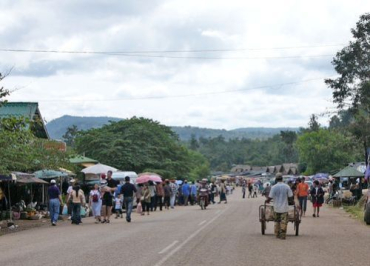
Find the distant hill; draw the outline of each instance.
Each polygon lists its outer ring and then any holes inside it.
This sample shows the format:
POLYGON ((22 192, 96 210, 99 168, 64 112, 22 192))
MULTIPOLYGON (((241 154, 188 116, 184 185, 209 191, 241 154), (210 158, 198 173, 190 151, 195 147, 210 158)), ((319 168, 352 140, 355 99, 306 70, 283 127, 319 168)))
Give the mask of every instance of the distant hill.
MULTIPOLYGON (((187 126, 183 127, 172 127, 173 130, 179 135, 180 139, 185 141, 190 140, 192 135, 199 139, 200 137, 211 138, 221 135, 226 139, 236 138, 265 139, 280 133, 280 131, 285 130, 298 131, 298 128, 242 128, 231 130, 202 128, 196 127, 187 126)), ((65 115, 50 122, 46 125, 48 131, 51 138, 56 139, 61 139, 69 126, 76 125, 81 130, 87 130, 93 128, 98 128, 110 122, 108 121, 118 121, 122 120, 121 118, 107 117, 81 117, 65 115)))
POLYGON ((59 118, 53 120, 46 124, 47 129, 49 134, 52 139, 62 139, 62 137, 66 132, 67 128, 73 125, 77 126, 79 130, 87 130, 93 128, 99 128, 106 124, 110 121, 118 121, 122 120, 121 118, 107 117, 82 117, 65 115, 59 118))
POLYGON ((179 136, 181 140, 190 140, 192 134, 198 139, 201 137, 207 138, 211 137, 212 138, 221 135, 226 139, 238 138, 261 139, 266 139, 280 133, 280 131, 284 131, 288 130, 293 131, 298 131, 298 128, 261 128, 263 127, 257 128, 240 128, 232 130, 200 128, 198 127, 184 126, 186 127, 171 127, 179 136))

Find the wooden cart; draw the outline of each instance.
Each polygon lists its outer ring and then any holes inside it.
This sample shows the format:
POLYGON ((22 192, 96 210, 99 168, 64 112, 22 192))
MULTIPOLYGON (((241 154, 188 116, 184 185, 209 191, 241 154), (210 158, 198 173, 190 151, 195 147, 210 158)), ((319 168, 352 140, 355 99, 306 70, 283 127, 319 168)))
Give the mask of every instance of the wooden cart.
MULTIPOLYGON (((261 225, 261 231, 262 235, 265 235, 266 228, 267 222, 272 222, 274 221, 273 214, 274 210, 272 205, 266 204, 259 206, 259 218, 261 225)), ((292 209, 289 212, 288 221, 294 224, 294 228, 295 234, 297 237, 299 234, 299 226, 301 222, 300 216, 296 206, 290 206, 288 207, 292 209)))

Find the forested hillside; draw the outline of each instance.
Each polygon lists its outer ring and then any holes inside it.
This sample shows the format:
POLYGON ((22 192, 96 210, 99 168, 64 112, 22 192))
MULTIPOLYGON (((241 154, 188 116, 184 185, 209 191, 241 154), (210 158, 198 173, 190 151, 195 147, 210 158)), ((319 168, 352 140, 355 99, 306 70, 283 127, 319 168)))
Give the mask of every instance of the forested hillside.
POLYGON ((226 140, 238 138, 255 139, 265 139, 270 138, 277 134, 280 134, 281 131, 293 131, 297 132, 299 128, 241 128, 232 130, 216 129, 201 128, 197 127, 186 126, 184 127, 172 127, 173 130, 179 135, 180 139, 186 141, 190 140, 193 136, 198 139, 201 138, 214 138, 220 136, 224 137, 226 140))
MULTIPOLYGON (((220 136, 220 135, 227 140, 236 138, 257 139, 266 139, 272 137, 277 134, 280 134, 280 131, 297 131, 297 128, 241 128, 233 130, 215 129, 202 128, 196 127, 187 126, 183 127, 171 127, 173 131, 179 135, 180 140, 185 141, 189 141, 193 135, 196 139, 203 138, 214 138, 220 136)), ((66 132, 68 127, 77 126, 78 130, 88 130, 94 128, 100 128, 104 125, 109 124, 109 121, 116 121, 122 120, 121 118, 107 117, 80 117, 66 115, 51 121, 46 125, 51 138, 56 139, 62 139, 62 137, 66 132)))
POLYGON ((72 116, 66 115, 59 118, 53 120, 49 122, 46 126, 50 136, 53 139, 62 139, 62 137, 66 132, 68 127, 73 127, 71 126, 76 125, 79 130, 88 130, 94 128, 100 128, 104 125, 109 124, 109 121, 114 121, 116 122, 123 119, 111 117, 86 117, 72 116))

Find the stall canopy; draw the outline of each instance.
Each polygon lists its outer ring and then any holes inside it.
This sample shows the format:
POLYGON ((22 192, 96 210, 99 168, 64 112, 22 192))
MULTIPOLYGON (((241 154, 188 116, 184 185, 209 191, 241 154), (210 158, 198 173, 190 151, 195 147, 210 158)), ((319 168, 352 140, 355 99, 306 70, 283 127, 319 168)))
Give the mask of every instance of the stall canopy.
POLYGON ((84 156, 79 155, 77 156, 69 159, 70 163, 74 164, 78 164, 83 166, 86 167, 92 166, 98 163, 98 161, 84 156))
POLYGON ((336 177, 363 177, 364 175, 365 174, 360 172, 354 168, 350 166, 348 166, 340 171, 333 176, 336 177))
POLYGON ((36 178, 45 179, 52 179, 60 177, 67 177, 69 176, 68 173, 62 171, 48 170, 38 170, 40 171, 36 171, 34 174, 36 178))
POLYGON ((95 180, 99 179, 102 174, 106 174, 109 171, 115 172, 118 170, 115 168, 107 165, 101 164, 100 163, 86 168, 81 171, 82 172, 85 174, 85 180, 88 181, 95 180))
POLYGON ((115 168, 107 165, 101 164, 100 163, 86 168, 82 170, 83 173, 88 174, 93 174, 97 175, 101 174, 106 173, 109 171, 115 172, 118 170, 115 168))
POLYGON ((49 184, 49 183, 41 179, 35 177, 32 177, 28 178, 17 178, 17 183, 26 184, 49 184))
POLYGON ((9 174, 11 175, 0 175, 0 181, 14 181, 16 180, 16 176, 13 174, 9 174))

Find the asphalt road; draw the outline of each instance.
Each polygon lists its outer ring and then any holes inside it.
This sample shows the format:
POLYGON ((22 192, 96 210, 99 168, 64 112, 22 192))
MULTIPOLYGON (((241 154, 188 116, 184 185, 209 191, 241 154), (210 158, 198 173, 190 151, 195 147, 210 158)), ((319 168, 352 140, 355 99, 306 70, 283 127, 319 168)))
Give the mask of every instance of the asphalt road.
POLYGON ((203 211, 197 206, 179 207, 174 210, 153 212, 148 216, 140 216, 134 212, 130 225, 124 219, 112 220, 111 224, 94 224, 93 218, 85 218, 82 225, 76 226, 64 221, 56 227, 45 227, 7 235, 0 237, 0 266, 67 265, 178 265, 311 265, 370 265, 370 228, 350 218, 342 210, 323 208, 320 218, 312 218, 310 208, 308 214, 303 220, 298 237, 294 236, 293 225, 288 224, 288 236, 286 240, 276 239, 273 235, 273 223, 267 223, 267 234, 262 237, 258 217, 258 207, 263 201, 261 197, 256 199, 241 199, 241 194, 239 190, 228 198, 228 204, 216 204, 203 211))

